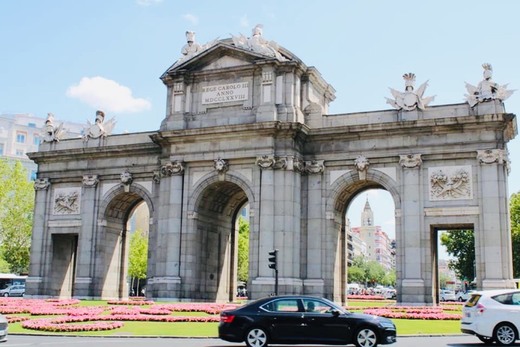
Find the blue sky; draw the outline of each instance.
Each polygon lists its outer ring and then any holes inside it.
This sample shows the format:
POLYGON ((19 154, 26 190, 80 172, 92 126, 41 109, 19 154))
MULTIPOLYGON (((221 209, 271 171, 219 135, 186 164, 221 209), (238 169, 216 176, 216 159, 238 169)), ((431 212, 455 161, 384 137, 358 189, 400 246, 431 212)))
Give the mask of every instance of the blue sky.
MULTIPOLYGON (((482 78, 482 63, 492 63, 494 70, 493 80, 501 84, 509 84, 509 89, 520 89, 520 27, 518 19, 520 1, 447 0, 427 1, 410 0, 318 1, 265 1, 83 0, 1 0, 0 5, 0 41, 2 49, 0 61, 0 113, 29 113, 43 118, 51 111, 57 119, 83 123, 94 120, 95 111, 102 108, 108 118, 116 117, 115 133, 157 130, 165 114, 166 89, 158 77, 180 57, 186 30, 196 31, 196 41, 202 44, 217 38, 227 38, 241 33, 249 37, 255 24, 264 24, 263 36, 280 44, 298 56, 307 66, 315 66, 336 90, 336 100, 331 104, 330 113, 343 113, 389 109, 384 97, 391 97, 388 87, 400 90, 404 87, 402 75, 407 72, 416 73, 418 85, 429 79, 425 96, 437 95, 431 106, 464 102, 465 82, 476 85, 482 78)), ((509 179, 509 193, 520 191, 520 162, 520 141, 517 137, 509 146, 512 169, 509 179)), ((388 199, 380 196, 369 200, 375 212, 375 222, 391 231, 393 214, 388 215, 388 199)), ((508 112, 520 114, 520 90, 505 102, 508 112)), ((353 225, 359 224, 358 212, 354 212, 353 225)))

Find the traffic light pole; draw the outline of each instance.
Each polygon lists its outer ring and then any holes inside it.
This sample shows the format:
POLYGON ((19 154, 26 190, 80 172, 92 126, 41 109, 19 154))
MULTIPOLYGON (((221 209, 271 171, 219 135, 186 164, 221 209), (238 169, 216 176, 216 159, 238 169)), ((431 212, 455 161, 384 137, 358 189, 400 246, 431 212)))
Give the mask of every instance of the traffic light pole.
POLYGON ((268 258, 269 262, 268 267, 275 270, 275 293, 274 293, 277 297, 278 293, 278 272, 277 259, 278 249, 274 249, 273 251, 269 252, 269 256, 271 256, 268 258))

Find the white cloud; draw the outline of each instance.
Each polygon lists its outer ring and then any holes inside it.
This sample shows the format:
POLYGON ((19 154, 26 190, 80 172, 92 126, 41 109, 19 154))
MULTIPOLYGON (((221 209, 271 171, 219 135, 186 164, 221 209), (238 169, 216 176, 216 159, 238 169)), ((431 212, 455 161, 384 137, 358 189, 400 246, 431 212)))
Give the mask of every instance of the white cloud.
POLYGON ((191 23, 195 25, 199 23, 199 18, 197 16, 190 14, 186 14, 182 16, 184 17, 183 18, 191 23))
POLYGON ((151 104, 148 100, 133 97, 131 89, 116 82, 99 76, 94 77, 83 77, 78 84, 68 88, 66 95, 72 98, 77 99, 90 106, 99 109, 110 112, 119 113, 127 112, 129 113, 140 112, 151 108, 151 104))
POLYGON ((149 6, 161 3, 164 0, 136 0, 136 3, 140 6, 149 6))

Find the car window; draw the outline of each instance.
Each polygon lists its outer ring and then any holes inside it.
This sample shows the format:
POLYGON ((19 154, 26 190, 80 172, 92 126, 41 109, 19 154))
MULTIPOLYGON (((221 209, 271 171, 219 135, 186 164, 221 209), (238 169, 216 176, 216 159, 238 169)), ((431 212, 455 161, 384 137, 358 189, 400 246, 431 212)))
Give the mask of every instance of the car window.
POLYGON ((505 305, 520 305, 520 292, 518 293, 509 293, 498 295, 491 298, 498 302, 505 305))
POLYGON ((298 300, 296 299, 280 299, 278 300, 274 300, 267 303, 261 306, 261 308, 267 311, 274 312, 297 312, 299 311, 298 300))
POLYGON ((481 296, 480 294, 472 294, 469 299, 466 301, 465 306, 467 307, 471 307, 475 306, 478 302, 481 296))
POLYGON ((331 311, 335 309, 334 307, 323 302, 318 300, 310 299, 305 299, 303 300, 305 309, 306 312, 323 313, 328 313, 333 312, 331 311))

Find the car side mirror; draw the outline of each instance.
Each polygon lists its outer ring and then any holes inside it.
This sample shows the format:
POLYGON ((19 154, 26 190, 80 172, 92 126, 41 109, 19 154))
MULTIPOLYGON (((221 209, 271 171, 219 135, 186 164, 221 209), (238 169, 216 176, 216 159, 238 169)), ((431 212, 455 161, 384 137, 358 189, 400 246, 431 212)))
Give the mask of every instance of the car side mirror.
POLYGON ((331 312, 334 317, 338 317, 340 314, 341 313, 337 310, 335 309, 331 311, 331 312))

